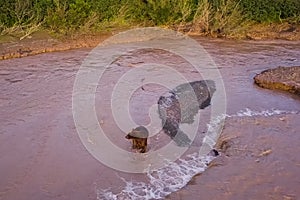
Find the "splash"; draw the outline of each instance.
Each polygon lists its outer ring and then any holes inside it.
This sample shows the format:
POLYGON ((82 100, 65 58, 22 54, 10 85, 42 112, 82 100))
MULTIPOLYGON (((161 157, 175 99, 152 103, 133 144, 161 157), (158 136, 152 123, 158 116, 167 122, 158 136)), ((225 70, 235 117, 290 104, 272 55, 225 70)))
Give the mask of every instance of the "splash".
POLYGON ((105 200, 137 199, 141 200, 156 199, 161 199, 173 192, 177 191, 183 187, 197 174, 201 173, 206 169, 208 164, 212 161, 214 157, 212 156, 199 157, 197 153, 189 154, 185 159, 180 159, 176 162, 170 162, 166 163, 166 166, 158 170, 155 170, 147 173, 147 178, 149 179, 149 183, 130 181, 121 178, 121 180, 125 182, 126 186, 120 193, 114 194, 107 190, 98 190, 97 195, 97 199, 100 200, 107 199, 105 200))
MULTIPOLYGON (((183 159, 179 159, 178 161, 174 162, 170 162, 166 161, 166 165, 162 168, 154 171, 150 171, 146 174, 148 181, 146 182, 128 181, 121 177, 119 178, 127 185, 118 193, 114 193, 108 190, 110 189, 102 190, 97 190, 97 200, 126 200, 130 199, 141 200, 158 199, 162 199, 173 192, 180 190, 182 188, 196 175, 203 172, 207 168, 208 164, 216 157, 209 155, 203 156, 199 156, 199 153, 193 153, 188 155, 183 159)), ((270 110, 258 111, 254 111, 248 108, 243 109, 234 114, 230 115, 226 114, 218 116, 207 125, 208 129, 208 133, 213 134, 217 131, 222 122, 226 117, 230 118, 235 117, 247 117, 262 116, 267 117, 276 115, 287 114, 298 114, 298 111, 289 111, 274 109, 270 110)), ((213 141, 214 144, 217 141, 213 141)))
POLYGON ((236 114, 232 115, 227 115, 227 117, 245 117, 260 116, 264 116, 266 117, 275 115, 286 114, 297 114, 300 112, 296 111, 289 111, 274 109, 270 110, 258 111, 254 111, 248 108, 247 108, 244 110, 238 111, 236 114))

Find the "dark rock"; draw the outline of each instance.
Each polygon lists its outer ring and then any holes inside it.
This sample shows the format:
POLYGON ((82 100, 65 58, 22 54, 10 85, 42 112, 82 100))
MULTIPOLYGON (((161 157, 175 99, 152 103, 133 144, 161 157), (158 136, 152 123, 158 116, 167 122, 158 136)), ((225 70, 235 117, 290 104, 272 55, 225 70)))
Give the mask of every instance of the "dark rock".
POLYGON ((219 152, 217 150, 213 149, 212 148, 212 152, 214 156, 219 156, 219 152))

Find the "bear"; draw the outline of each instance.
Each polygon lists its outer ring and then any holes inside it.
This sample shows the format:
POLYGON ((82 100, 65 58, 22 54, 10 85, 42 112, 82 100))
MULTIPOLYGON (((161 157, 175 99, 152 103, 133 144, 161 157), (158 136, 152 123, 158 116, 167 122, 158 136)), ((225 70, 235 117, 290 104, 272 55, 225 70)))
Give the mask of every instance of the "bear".
POLYGON ((158 101, 158 112, 159 116, 162 121, 162 128, 165 133, 179 146, 189 146, 191 142, 189 138, 179 127, 180 123, 186 123, 191 124, 194 120, 194 116, 198 113, 199 109, 203 109, 210 105, 211 99, 214 92, 216 91, 215 82, 211 80, 201 80, 199 81, 189 82, 180 85, 161 96, 158 101))
POLYGON ((148 129, 143 126, 140 126, 134 129, 125 136, 126 139, 128 139, 132 140, 132 149, 136 149, 141 153, 145 153, 147 149, 147 139, 149 135, 148 129))

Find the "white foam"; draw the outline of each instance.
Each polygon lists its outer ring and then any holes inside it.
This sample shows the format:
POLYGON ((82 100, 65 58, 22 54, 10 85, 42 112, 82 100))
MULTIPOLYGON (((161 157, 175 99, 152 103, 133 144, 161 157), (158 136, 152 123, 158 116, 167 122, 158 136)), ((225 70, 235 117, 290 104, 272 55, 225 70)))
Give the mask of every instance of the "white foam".
POLYGON ((244 110, 238 111, 236 114, 232 115, 227 115, 227 117, 244 117, 261 116, 270 116, 284 114, 296 114, 300 112, 296 111, 289 111, 274 109, 270 110, 258 111, 254 111, 248 108, 247 108, 244 110))
MULTIPOLYGON (((112 193, 109 189, 97 191, 97 200, 126 200, 131 199, 140 200, 157 199, 161 199, 173 192, 177 191, 182 188, 196 175, 202 172, 206 169, 208 164, 215 158, 211 156, 199 156, 198 152, 186 156, 176 162, 166 162, 165 167, 157 170, 147 172, 147 182, 143 182, 129 181, 121 177, 119 178, 124 181, 126 185, 119 193, 112 193)), ((219 129, 222 122, 226 117, 237 117, 270 116, 284 114, 298 114, 298 111, 287 111, 275 109, 270 110, 258 111, 254 111, 248 108, 239 111, 235 114, 229 115, 225 114, 217 117, 211 121, 208 125, 208 129, 207 136, 213 136, 212 138, 217 138, 212 135, 218 134, 219 129)), ((216 141, 211 141, 212 145, 209 145, 212 147, 216 141)), ((207 138, 205 136, 203 143, 207 138)))
POLYGON ((180 159, 176 162, 167 162, 165 167, 147 173, 148 183, 142 182, 129 181, 121 178, 126 184, 125 188, 119 193, 114 194, 110 191, 106 190, 98 190, 97 195, 97 199, 102 200, 104 199, 109 200, 132 199, 148 200, 149 199, 161 199, 173 192, 177 191, 183 187, 191 180, 193 176, 202 172, 207 168, 207 165, 214 157, 211 156, 199 157, 197 153, 192 154, 187 156, 186 159, 180 159))

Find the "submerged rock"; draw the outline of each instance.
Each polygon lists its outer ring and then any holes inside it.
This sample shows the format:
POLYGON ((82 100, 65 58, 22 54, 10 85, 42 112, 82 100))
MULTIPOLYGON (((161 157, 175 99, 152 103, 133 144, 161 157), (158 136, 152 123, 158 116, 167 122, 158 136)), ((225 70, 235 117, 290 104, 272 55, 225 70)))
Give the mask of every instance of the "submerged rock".
POLYGON ((194 116, 198 113, 199 109, 203 109, 210 105, 212 95, 215 91, 215 85, 214 81, 210 80, 203 80, 182 84, 178 86, 174 89, 161 96, 158 101, 158 109, 159 115, 162 121, 162 125, 164 132, 168 135, 175 141, 177 145, 182 146, 188 146, 191 142, 188 136, 182 131, 179 128, 180 123, 187 123, 191 124, 194 120, 194 116))
POLYGON ((257 85, 264 88, 282 90, 291 92, 300 96, 300 66, 295 66, 293 67, 280 67, 273 69, 269 69, 262 72, 254 77, 254 80, 257 85))

